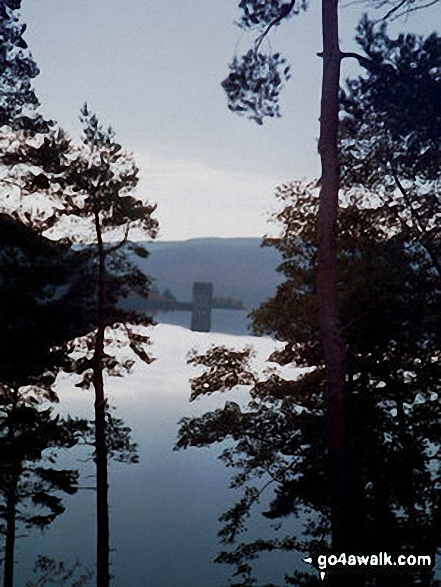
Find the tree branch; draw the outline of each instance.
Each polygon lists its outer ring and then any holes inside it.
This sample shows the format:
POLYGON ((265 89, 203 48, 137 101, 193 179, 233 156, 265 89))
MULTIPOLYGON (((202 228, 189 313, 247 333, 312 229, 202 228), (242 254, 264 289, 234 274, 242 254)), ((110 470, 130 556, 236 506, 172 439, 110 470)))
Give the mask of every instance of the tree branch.
POLYGON ((424 226, 421 218, 417 210, 413 206, 410 198, 399 178, 394 165, 390 159, 388 162, 394 179, 398 188, 404 199, 409 209, 411 215, 414 221, 421 238, 421 243, 429 256, 431 261, 439 276, 441 277, 441 266, 436 255, 429 244, 428 244, 426 236, 427 232, 424 226))
POLYGON ((343 325, 342 324, 341 331, 343 332, 345 331, 360 320, 364 318, 369 314, 369 310, 367 310, 356 316, 343 325))
POLYGON ((13 181, 9 179, 5 178, 1 178, 0 180, 0 184, 4 184, 19 188, 20 190, 22 186, 19 185, 13 181))
POLYGON ((374 63, 372 60, 355 52, 340 52, 340 57, 341 59, 346 58, 353 58, 357 59, 360 64, 361 65, 367 69, 371 68, 374 63))
MULTIPOLYGON (((409 12, 415 12, 419 10, 424 9, 428 7, 432 6, 439 2, 439 0, 432 0, 423 5, 417 6, 408 11, 409 12)), ((402 13, 396 16, 398 17, 403 15, 403 13, 402 13)))
POLYGON ((382 17, 382 20, 386 20, 396 12, 407 3, 408 3, 409 0, 402 0, 395 6, 394 6, 388 11, 384 17, 382 17))
POLYGON ((386 20, 392 16, 393 16, 394 20, 403 16, 434 5, 440 1, 438 0, 431 0, 419 6, 410 6, 414 2, 411 0, 401 0, 397 5, 392 7, 381 20, 386 20), (407 3, 407 8, 402 11, 397 12, 406 5, 407 3))
POLYGON ((413 208, 412 203, 409 196, 401 182, 397 174, 395 167, 391 161, 389 161, 389 165, 391 169, 392 174, 396 184, 406 203, 412 216, 413 216, 416 221, 416 225, 421 235, 425 233, 425 229, 422 224, 420 217, 417 211, 413 208))
POLYGON ((294 8, 296 0, 291 0, 290 4, 285 7, 281 12, 279 16, 269 23, 267 27, 255 41, 254 51, 257 52, 264 39, 268 34, 273 27, 279 23, 286 17, 287 17, 294 8))
POLYGON ((119 249, 127 242, 130 229, 130 225, 131 224, 127 223, 124 236, 120 242, 113 246, 107 249, 106 250, 106 254, 112 253, 119 249))

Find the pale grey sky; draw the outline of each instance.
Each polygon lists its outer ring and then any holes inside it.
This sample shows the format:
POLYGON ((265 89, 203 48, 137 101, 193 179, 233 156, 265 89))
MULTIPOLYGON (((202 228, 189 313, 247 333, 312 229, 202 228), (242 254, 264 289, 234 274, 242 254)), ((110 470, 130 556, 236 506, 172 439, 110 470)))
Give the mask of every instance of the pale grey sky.
MULTIPOLYGON (((312 0, 309 11, 293 18, 272 32, 271 44, 292 62, 292 78, 281 95, 282 118, 268 121, 261 127, 228 111, 220 82, 226 77, 232 56, 248 49, 250 37, 233 24, 238 17, 238 0, 22 0, 22 18, 27 24, 26 39, 41 72, 34 84, 44 112, 74 135, 79 129, 76 116, 85 100, 104 123, 114 126, 119 141, 135 155, 142 177, 138 190, 139 196, 158 203, 157 216, 161 225, 160 238, 170 240, 206 236, 261 236, 268 231, 267 213, 275 207, 273 190, 278 183, 296 178, 318 176, 319 162, 316 150, 320 85, 321 61, 315 54, 321 49, 319 1, 312 0)), ((401 29, 429 33, 440 23, 441 7, 437 5, 393 26, 393 30, 401 29)), ((341 37, 343 50, 351 49, 354 28, 364 10, 362 3, 341 9, 341 37)))

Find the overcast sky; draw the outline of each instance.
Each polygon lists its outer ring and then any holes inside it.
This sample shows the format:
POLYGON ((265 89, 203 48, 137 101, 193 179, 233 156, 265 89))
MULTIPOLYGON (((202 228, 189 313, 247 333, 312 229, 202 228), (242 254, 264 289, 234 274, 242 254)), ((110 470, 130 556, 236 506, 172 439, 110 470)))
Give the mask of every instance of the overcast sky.
MULTIPOLYGON (((252 38, 233 24, 239 17, 238 0, 22 0, 22 16, 28 27, 25 37, 41 72, 34 82, 45 115, 56 120, 73 135, 79 133, 78 112, 85 100, 104 123, 113 125, 122 146, 134 152, 142 177, 138 190, 139 197, 158 203, 157 216, 161 224, 160 239, 171 240, 207 236, 263 236, 268 230, 268 212, 275 209, 273 190, 278 183, 296 178, 317 176, 319 172, 317 147, 321 60, 315 54, 321 50, 319 1, 311 0, 310 10, 291 19, 273 31, 270 44, 292 63, 292 78, 281 95, 282 118, 265 122, 263 127, 229 112, 220 82, 228 75, 228 64, 236 51, 240 54, 248 50, 252 38)), ((441 7, 437 5, 393 26, 392 30, 398 29, 428 33, 440 22, 441 7)), ((341 9, 341 38, 343 50, 351 50, 355 26, 363 11, 362 3, 341 9)), ((356 63, 346 65, 346 71, 356 71, 356 63)))

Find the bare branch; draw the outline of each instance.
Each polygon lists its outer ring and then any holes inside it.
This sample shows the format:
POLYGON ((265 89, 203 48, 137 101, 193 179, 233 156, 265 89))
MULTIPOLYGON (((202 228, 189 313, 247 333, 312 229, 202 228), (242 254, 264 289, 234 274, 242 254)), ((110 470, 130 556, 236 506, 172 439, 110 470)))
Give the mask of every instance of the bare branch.
MULTIPOLYGON (((408 10, 407 12, 415 12, 419 10, 424 9, 428 7, 432 6, 438 3, 440 1, 438 0, 431 0, 431 1, 421 5, 408 10)), ((397 18, 404 15, 404 13, 401 13, 397 15, 397 18)))
POLYGON ((120 242, 113 246, 105 250, 106 255, 110 253, 112 253, 119 249, 127 242, 130 229, 130 223, 127 223, 126 227, 125 228, 125 232, 124 236, 120 242))
POLYGON ((417 227, 420 234, 425 234, 425 229, 422 224, 420 217, 418 213, 414 208, 411 201, 409 196, 401 182, 396 171, 395 167, 391 161, 389 161, 389 165, 391 169, 395 182, 407 205, 411 214, 414 218, 417 227))
POLYGON ((291 0, 290 4, 285 7, 281 12, 279 16, 269 23, 267 27, 255 41, 254 49, 257 54, 258 50, 264 39, 268 34, 272 28, 282 21, 283 19, 289 15, 294 8, 296 0, 291 0))
POLYGON ((382 8, 389 5, 392 5, 388 12, 382 17, 378 20, 385 21, 389 19, 394 20, 404 16, 407 16, 412 13, 417 11, 431 6, 439 2, 441 0, 429 0, 428 2, 421 4, 417 6, 414 6, 415 0, 401 0, 394 6, 392 1, 385 0, 385 1, 376 4, 376 8, 382 8))
POLYGON ((389 18, 402 7, 407 3, 410 1, 408 0, 401 0, 397 5, 392 7, 386 14, 386 15, 382 17, 382 20, 386 20, 389 18))
MULTIPOLYGON (((394 20, 414 12, 434 5, 441 0, 431 0, 418 6, 410 6, 414 3, 410 0, 402 0, 396 5, 391 7, 387 13, 382 17, 377 20, 384 21, 390 18, 394 20), (404 9, 400 11, 401 8, 405 8, 404 9)), ((364 4, 365 0, 350 0, 342 5, 343 8, 348 8, 359 5, 364 4)), ((393 4, 392 0, 386 0, 379 2, 374 2, 374 8, 380 9, 393 4)))
POLYGON ((340 52, 340 57, 341 59, 346 58, 353 58, 357 59, 360 64, 361 65, 367 69, 371 68, 372 64, 373 66, 373 61, 355 52, 340 52))
POLYGON ((389 160, 389 165, 396 184, 406 203, 412 216, 418 231, 421 237, 421 243, 429 256, 431 261, 439 276, 441 277, 441 266, 438 259, 431 246, 428 242, 426 237, 427 231, 417 210, 413 206, 410 198, 399 178, 393 163, 389 160))
POLYGON ((10 186, 21 188, 21 186, 13 181, 9 179, 3 178, 1 179, 0 180, 0 184, 1 184, 12 185, 10 186))

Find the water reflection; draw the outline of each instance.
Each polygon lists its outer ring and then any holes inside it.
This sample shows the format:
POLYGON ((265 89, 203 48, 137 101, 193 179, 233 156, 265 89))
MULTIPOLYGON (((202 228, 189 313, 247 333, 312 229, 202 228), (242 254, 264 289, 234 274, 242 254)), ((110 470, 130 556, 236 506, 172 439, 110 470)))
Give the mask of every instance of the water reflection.
MULTIPOLYGON (((139 446, 140 464, 133 467, 109 457, 110 555, 110 572, 115 578, 110 582, 120 587, 167 586, 192 587, 196 585, 222 585, 226 579, 225 569, 212 563, 216 550, 216 518, 232 502, 227 490, 229 474, 209 454, 172 452, 177 430, 176 423, 187 410, 189 368, 186 364, 187 350, 196 344, 208 344, 211 339, 234 341, 234 337, 194 333, 177 327, 157 326, 153 331, 153 351, 158 360, 147 366, 139 365, 128 377, 108 378, 105 390, 111 404, 118 408, 110 411, 111 419, 120 418, 128 423, 139 446)), ((29 536, 21 551, 18 584, 24 584, 31 575, 31 567, 38 554, 43 553, 56 560, 64 560, 71 566, 77 557, 86 569, 95 567, 95 494, 89 490, 80 491, 69 500, 69 507, 43 537, 29 536)), ((60 399, 58 411, 63 414, 67 411, 80 415, 90 420, 94 419, 92 393, 73 387, 76 380, 63 375, 57 388, 60 399)), ((79 456, 80 487, 92 487, 95 475, 95 463, 86 457, 91 455, 90 447, 77 446, 73 449, 72 458, 79 456)), ((256 341, 269 349, 272 341, 256 341)))
POLYGON ((138 462, 137 447, 131 440, 131 429, 124 425, 123 420, 114 417, 107 403, 101 404, 95 403, 95 428, 94 443, 95 449, 94 458, 96 469, 96 494, 97 526, 96 549, 97 587, 108 587, 111 579, 110 567, 111 563, 110 558, 109 494, 109 486, 108 473, 109 459, 114 459, 118 461, 132 464, 138 462))
MULTIPOLYGON (((141 331, 139 325, 119 323, 112 326, 106 326, 104 319, 97 330, 73 341, 69 349, 72 359, 71 372, 81 377, 76 386, 88 390, 92 388, 95 396, 93 430, 90 441, 94 448, 93 458, 95 466, 96 495, 96 587, 109 587, 111 580, 109 505, 109 460, 114 459, 120 462, 134 463, 138 460, 136 444, 131 441, 131 431, 121 419, 115 417, 109 408, 105 386, 105 376, 120 376, 129 372, 135 361, 134 356, 146 363, 152 362, 144 347, 148 341, 145 330, 141 331), (130 358, 124 355, 124 351, 133 354, 130 358)), ((147 322, 142 318, 140 322, 147 322)))
POLYGON ((420 398, 412 405, 386 402, 383 388, 363 390, 355 384, 350 407, 351 469, 351 511, 353 515, 351 541, 343 559, 332 544, 330 473, 327 454, 324 383, 322 372, 315 370, 281 377, 275 372, 259 376, 253 367, 253 358, 250 349, 232 351, 218 346, 205 354, 192 356, 192 363, 204 365, 205 373, 192 380, 192 398, 238 387, 237 398, 200 417, 182 419, 178 446, 209 446, 228 439, 220 458, 235 471, 232 486, 243 490, 240 498, 223 514, 220 535, 224 548, 216 560, 233 566, 237 586, 266 584, 267 570, 256 562, 274 552, 291 552, 297 560, 310 556, 318 571, 312 574, 305 563, 294 572, 287 567, 283 585, 319 585, 319 571, 325 569, 328 584, 339 585, 349 574, 352 585, 375 587, 384 586, 438 585, 433 568, 441 543, 439 472, 439 402, 437 397, 420 398), (382 559, 369 558, 370 565, 347 563, 349 555, 377 555, 381 552, 388 554, 393 562, 382 565, 382 559), (256 531, 256 508, 264 511, 264 517, 280 524, 277 531, 267 526, 266 533, 256 531), (251 396, 246 402, 240 400, 240 385, 252 383, 251 396), (326 567, 318 568, 318 556, 338 555, 326 567), (294 516, 300 526, 293 534, 288 521, 294 516), (398 566, 398 555, 411 556, 407 565, 398 566), (419 555, 430 557, 421 567, 416 562, 419 555))
POLYGON ((71 565, 67 565, 62 561, 56 561, 49 557, 39 555, 34 566, 33 573, 36 577, 27 581, 25 587, 43 587, 50 586, 67 587, 90 587, 93 585, 92 581, 94 574, 92 571, 86 570, 82 567, 81 563, 77 562, 71 565))
MULTIPOLYGON (((228 491, 230 472, 214 459, 221 450, 171 452, 176 436, 176 423, 188 410, 188 378, 194 374, 194 367, 186 365, 186 354, 191 347, 206 348, 212 343, 241 347, 245 339, 221 335, 192 333, 184 329, 165 325, 154 328, 153 348, 158 360, 148 366, 141 367, 126 377, 109 379, 106 392, 111 404, 117 405, 117 411, 110 411, 111 418, 120 417, 129 424, 139 445, 140 464, 133 468, 113 460, 109 467, 109 481, 111 572, 115 577, 111 583, 122 587, 171 586, 187 587, 228 584, 228 566, 211 564, 216 552, 217 518, 238 500, 240 489, 228 491)), ((270 525, 283 523, 279 536, 289 535, 294 542, 284 544, 301 550, 261 553, 253 564, 260 583, 284 584, 284 572, 293 577, 293 585, 321 585, 318 570, 301 561, 310 553, 314 557, 329 551, 329 530, 326 500, 317 509, 317 516, 310 515, 310 533, 301 535, 308 511, 299 510, 299 517, 294 519, 295 498, 302 490, 318 503, 325 483, 325 453, 321 449, 314 454, 304 442, 305 461, 309 466, 309 484, 293 476, 286 478, 285 490, 278 507, 286 506, 286 515, 272 518, 253 517, 248 520, 249 541, 277 536, 277 531, 270 525), (307 578, 299 579, 293 570, 307 572, 307 578)), ((32 532, 22 543, 16 584, 23 585, 31 576, 31 568, 38 554, 44 553, 56 560, 65 560, 68 567, 78 558, 86 570, 95 568, 95 493, 86 489, 70 496, 65 514, 55 519, 43 538, 32 532)), ((388 498, 385 509, 379 509, 380 487, 383 483, 388 492, 400 491, 400 479, 393 480, 394 461, 404 455, 398 434, 382 448, 381 435, 375 434, 380 446, 375 459, 360 464, 366 480, 376 482, 378 491, 366 486, 366 498, 370 508, 367 519, 372 542, 377 532, 382 540, 385 526, 373 506, 375 493, 378 513, 390 510, 396 520, 395 525, 403 530, 403 542, 411 527, 388 498), (390 471, 383 465, 381 449, 389 458, 390 471)), ((74 387, 67 375, 61 380, 57 390, 61 400, 57 410, 65 414, 66 410, 94 421, 92 394, 74 387)), ((73 462, 65 452, 59 458, 62 468, 80 468, 80 487, 94 485, 95 467, 90 446, 77 445, 71 449, 73 462)), ((427 426, 418 424, 420 420, 431 420, 434 438, 438 424, 435 404, 426 402, 414 406, 414 415, 405 414, 413 433, 411 440, 423 439, 427 426)), ((194 416, 223 408, 225 401, 238 403, 244 409, 249 397, 243 390, 218 397, 214 394, 189 406, 194 416)), ((305 431, 299 441, 314 437, 323 438, 324 421, 320 414, 321 403, 317 401, 314 417, 305 412, 301 429, 305 431)), ((271 340, 247 338, 247 342, 260 349, 254 364, 257 368, 275 347, 271 340)), ((266 424, 262 419, 249 433, 262 439, 262 449, 275 441, 267 435, 270 413, 266 424)), ((425 498, 427 505, 426 520, 434 519, 430 527, 436 543, 437 529, 437 506, 430 511, 430 499, 425 498)), ((288 410, 288 404, 285 411, 280 410, 280 422, 286 421, 294 430, 298 421, 295 410, 288 410)), ((360 457, 366 460, 369 437, 360 429, 358 433, 360 457)), ((385 411, 381 431, 395 430, 396 416, 385 411)), ((436 499, 439 491, 434 483, 425 486, 417 469, 424 495, 436 499)), ((427 462, 437 466, 436 444, 428 446, 427 462)), ((405 586, 418 583, 399 576, 394 584, 405 586)), ((263 492, 263 510, 270 512, 271 499, 263 492)), ((364 577, 365 585, 382 585, 378 576, 370 581, 364 577)), ((424 530, 423 511, 418 511, 419 526, 424 530)), ((286 460, 295 446, 286 444, 286 460)), ((358 409, 366 411, 369 404, 359 402, 358 409)), ((368 420, 381 422, 374 413, 368 420)), ((384 585, 393 584, 385 574, 384 585)), ((430 579, 426 585, 435 586, 436 582, 430 579)), ((273 431, 279 430, 275 418, 273 431)), ((417 555, 423 548, 415 547, 417 555)))
POLYGON ((18 526, 29 531, 33 529, 45 529, 65 510, 62 494, 72 495, 77 491, 78 471, 74 469, 61 469, 55 466, 59 450, 73 447, 84 430, 84 422, 76 420, 64 420, 54 416, 50 407, 43 410, 36 408, 16 392, 12 403, 1 405, 0 422, 0 466, 1 474, 0 483, 2 530, 5 539, 4 543, 3 582, 4 587, 14 587, 14 554, 18 526))
MULTIPOLYGON (((211 315, 211 332, 216 333, 223 333, 233 335, 241 336, 249 334, 249 325, 248 310, 232 310, 213 308, 211 315)), ((191 322, 191 314, 187 311, 171 311, 169 312, 159 312, 154 316, 156 321, 160 323, 180 326, 186 328, 190 328, 191 322)))
MULTIPOLYGON (((111 457, 130 462, 136 462, 135 447, 130 440, 130 430, 109 412, 102 387, 103 402, 97 403, 94 421, 67 416, 63 418, 54 414, 53 405, 59 400, 53 388, 61 371, 82 374, 82 387, 87 387, 97 373, 110 372, 128 370, 133 361, 118 361, 109 354, 102 353, 98 367, 94 363, 94 333, 87 335, 94 319, 94 279, 83 279, 94 268, 88 251, 73 251, 67 247, 47 240, 6 216, 0 216, 2 226, 0 266, 1 283, 0 318, 0 465, 2 474, 0 484, 2 502, 0 513, 3 519, 2 532, 4 536, 4 587, 14 587, 14 556, 18 524, 29 530, 33 528, 46 529, 65 509, 62 494, 75 494, 78 488, 78 466, 73 457, 67 459, 65 449, 73 449, 80 441, 85 447, 94 446, 94 459, 96 466, 97 522, 97 586, 107 587, 110 581, 109 548, 107 460, 111 457), (69 466, 58 467, 59 454, 69 466)), ((39 557, 36 570, 40 573, 39 585, 47 581, 62 581, 63 569, 53 559, 39 557)), ((149 360, 141 347, 147 338, 126 326, 126 333, 130 347, 136 355, 149 360)))
MULTIPOLYGON (((34 397, 15 391, 10 402, 4 401, 0 408, 0 505, 1 533, 4 537, 3 552, 3 587, 13 587, 16 538, 19 528, 21 538, 27 537, 33 529, 46 530, 65 509, 64 495, 74 495, 79 489, 79 472, 75 467, 65 468, 57 463, 61 453, 63 460, 75 465, 75 458, 67 458, 66 449, 72 450, 79 445, 87 447, 95 446, 96 485, 97 531, 97 570, 96 585, 103 585, 97 581, 110 581, 108 487, 107 478, 100 477, 102 470, 98 466, 98 457, 104 455, 104 473, 107 474, 108 459, 129 463, 137 462, 137 446, 131 442, 131 430, 107 406, 104 415, 104 442, 102 447, 96 440, 93 423, 83 419, 55 416, 52 406, 41 407, 33 403, 34 397)), ((95 573, 79 567, 83 578, 81 583, 71 581, 73 567, 48 557, 38 555, 35 572, 40 576, 35 585, 55 584, 66 585, 89 585, 95 573)))
MULTIPOLYGON (((5 587, 12 587, 14 583, 14 563, 18 528, 29 530, 47 528, 64 510, 63 495, 73 495, 77 489, 78 473, 75 467, 60 468, 56 464, 60 450, 74 447, 87 427, 86 422, 75 419, 61 419, 53 414, 53 404, 58 400, 53 388, 58 372, 65 366, 67 359, 66 342, 72 334, 71 314, 77 307, 79 300, 69 302, 69 291, 62 289, 63 295, 54 295, 55 289, 65 283, 70 270, 79 261, 64 247, 51 243, 5 215, 0 215, 2 229, 0 267, 1 282, 0 319, 0 466, 2 475, 0 480, 2 529, 4 536, 4 550, 3 573, 5 587)), ((78 329, 83 326, 79 320, 78 329)))
MULTIPOLYGON (((223 550, 216 560, 233 566, 235 586, 260 585, 269 580, 255 563, 271 552, 300 552, 317 563, 317 556, 336 555, 323 571, 331 584, 339 585, 348 574, 352 585, 437 585, 432 567, 441 545, 440 460, 441 415, 439 362, 441 322, 439 277, 422 247, 410 245, 408 235, 393 229, 397 219, 389 211, 348 205, 339 215, 340 251, 339 267, 341 316, 347 357, 345 401, 331 411, 328 397, 317 307, 315 224, 304 221, 315 216, 316 197, 296 185, 280 187, 280 199, 290 203, 278 217, 284 224, 281 238, 270 239, 265 243, 281 250, 285 260, 281 267, 286 279, 274 296, 253 313, 254 326, 260 334, 273 334, 284 347, 268 357, 265 366, 255 364, 252 349, 221 346, 193 354, 190 362, 199 369, 192 381, 192 400, 231 390, 237 397, 223 402, 221 408, 181 420, 178 447, 206 447, 225 442, 221 458, 234 472, 232 487, 242 490, 234 505, 223 514, 220 534, 223 550), (419 566, 413 557, 407 565, 380 563, 373 557, 370 565, 346 563, 341 554, 368 555, 385 552, 391 555, 429 556, 432 565, 419 566), (269 527, 266 534, 254 532, 254 518, 262 510, 267 519, 280 523, 277 531, 269 527), (329 457, 335 437, 345 438, 337 459, 329 457), (285 524, 294 517, 303 528, 294 534, 285 524), (242 390, 249 385, 249 395, 242 390)), ((309 578, 288 569, 278 584, 303 585, 320 579, 317 574, 309 578)))
MULTIPOLYGON (((155 328, 153 349, 158 361, 123 378, 109 380, 106 394, 119 411, 108 413, 109 431, 114 428, 115 413, 128 422, 140 447, 141 465, 129 468, 116 462, 108 466, 109 478, 111 572, 118 587, 228 585, 227 572, 224 565, 211 565, 216 552, 216 518, 237 502, 239 489, 227 492, 229 474, 207 451, 170 452, 176 437, 176 423, 188 410, 188 377, 194 373, 185 362, 189 348, 208 346, 212 343, 241 347, 245 340, 241 337, 192 333, 185 329, 164 325, 155 328)), ((380 388, 361 396, 352 407, 356 424, 357 477, 362 479, 360 509, 367 544, 371 543, 377 552, 376 535, 384 548, 399 536, 401 545, 416 544, 413 553, 420 554, 419 540, 436 545, 439 524, 438 489, 436 485, 438 414, 436 400, 402 406, 403 414, 399 416, 397 404, 381 405, 380 388), (411 473, 415 470, 413 494, 402 488, 411 473), (397 424, 404 417, 405 428, 397 424), (408 440, 403 435, 402 430, 408 430, 408 440), (428 482, 428 464, 432 481, 428 482), (417 504, 413 513, 410 503, 417 504)), ((270 381, 272 388, 260 386, 261 394, 288 391, 288 401, 273 414, 262 407, 261 419, 249 417, 249 436, 259 442, 262 455, 271 454, 272 447, 284 445, 282 457, 290 464, 297 442, 304 454, 300 468, 286 471, 275 501, 262 495, 264 510, 270 513, 265 519, 249 519, 250 542, 277 536, 271 524, 282 522, 289 539, 278 545, 287 549, 279 555, 260 552, 256 548, 255 573, 262 584, 321 585, 318 571, 301 560, 309 554, 316 556, 330 551, 328 501, 319 497, 326 493, 326 451, 316 440, 324 439, 323 399, 320 380, 308 381, 318 391, 304 400, 302 414, 293 407, 297 386, 280 382, 275 375, 270 381), (314 504, 314 516, 302 503, 314 504), (282 578, 285 572, 292 577, 289 584, 282 578), (309 515, 310 528, 302 536, 309 515), (299 515, 294 523, 292 513, 297 509, 299 515), (289 434, 282 435, 282 425, 287 427, 289 434), (315 452, 307 443, 315 440, 315 452), (299 471, 307 477, 295 477, 299 471), (299 428, 300 436, 291 433, 299 428)), ((67 513, 56 518, 43 539, 31 532, 20 551, 21 569, 17 569, 17 585, 24 585, 37 554, 43 553, 71 567, 78 556, 85 569, 95 567, 95 494, 85 490, 71 496, 67 513)), ((65 377, 60 383, 61 411, 81 415, 93 423, 93 397, 87 392, 73 387, 74 382, 65 377)), ((95 475, 91 447, 76 446, 71 449, 72 458, 61 455, 62 468, 81 468, 81 485, 92 486, 87 475, 95 475), (74 455, 82 458, 81 463, 73 461, 74 455)), ((225 400, 239 404, 243 413, 250 397, 242 391, 217 398, 213 395, 192 408, 193 415, 223 409, 225 400)), ((405 587, 418 584, 416 576, 391 578, 387 575, 363 579, 365 586, 398 585, 405 587)), ((272 341, 248 338, 248 342, 262 349, 262 359, 275 349, 272 341)), ((436 586, 435 578, 427 577, 422 584, 436 586)), ((234 418, 236 413, 232 405, 226 416, 234 418)), ((121 422, 119 439, 126 437, 121 422)), ((87 442, 93 442, 93 426, 87 442)))

